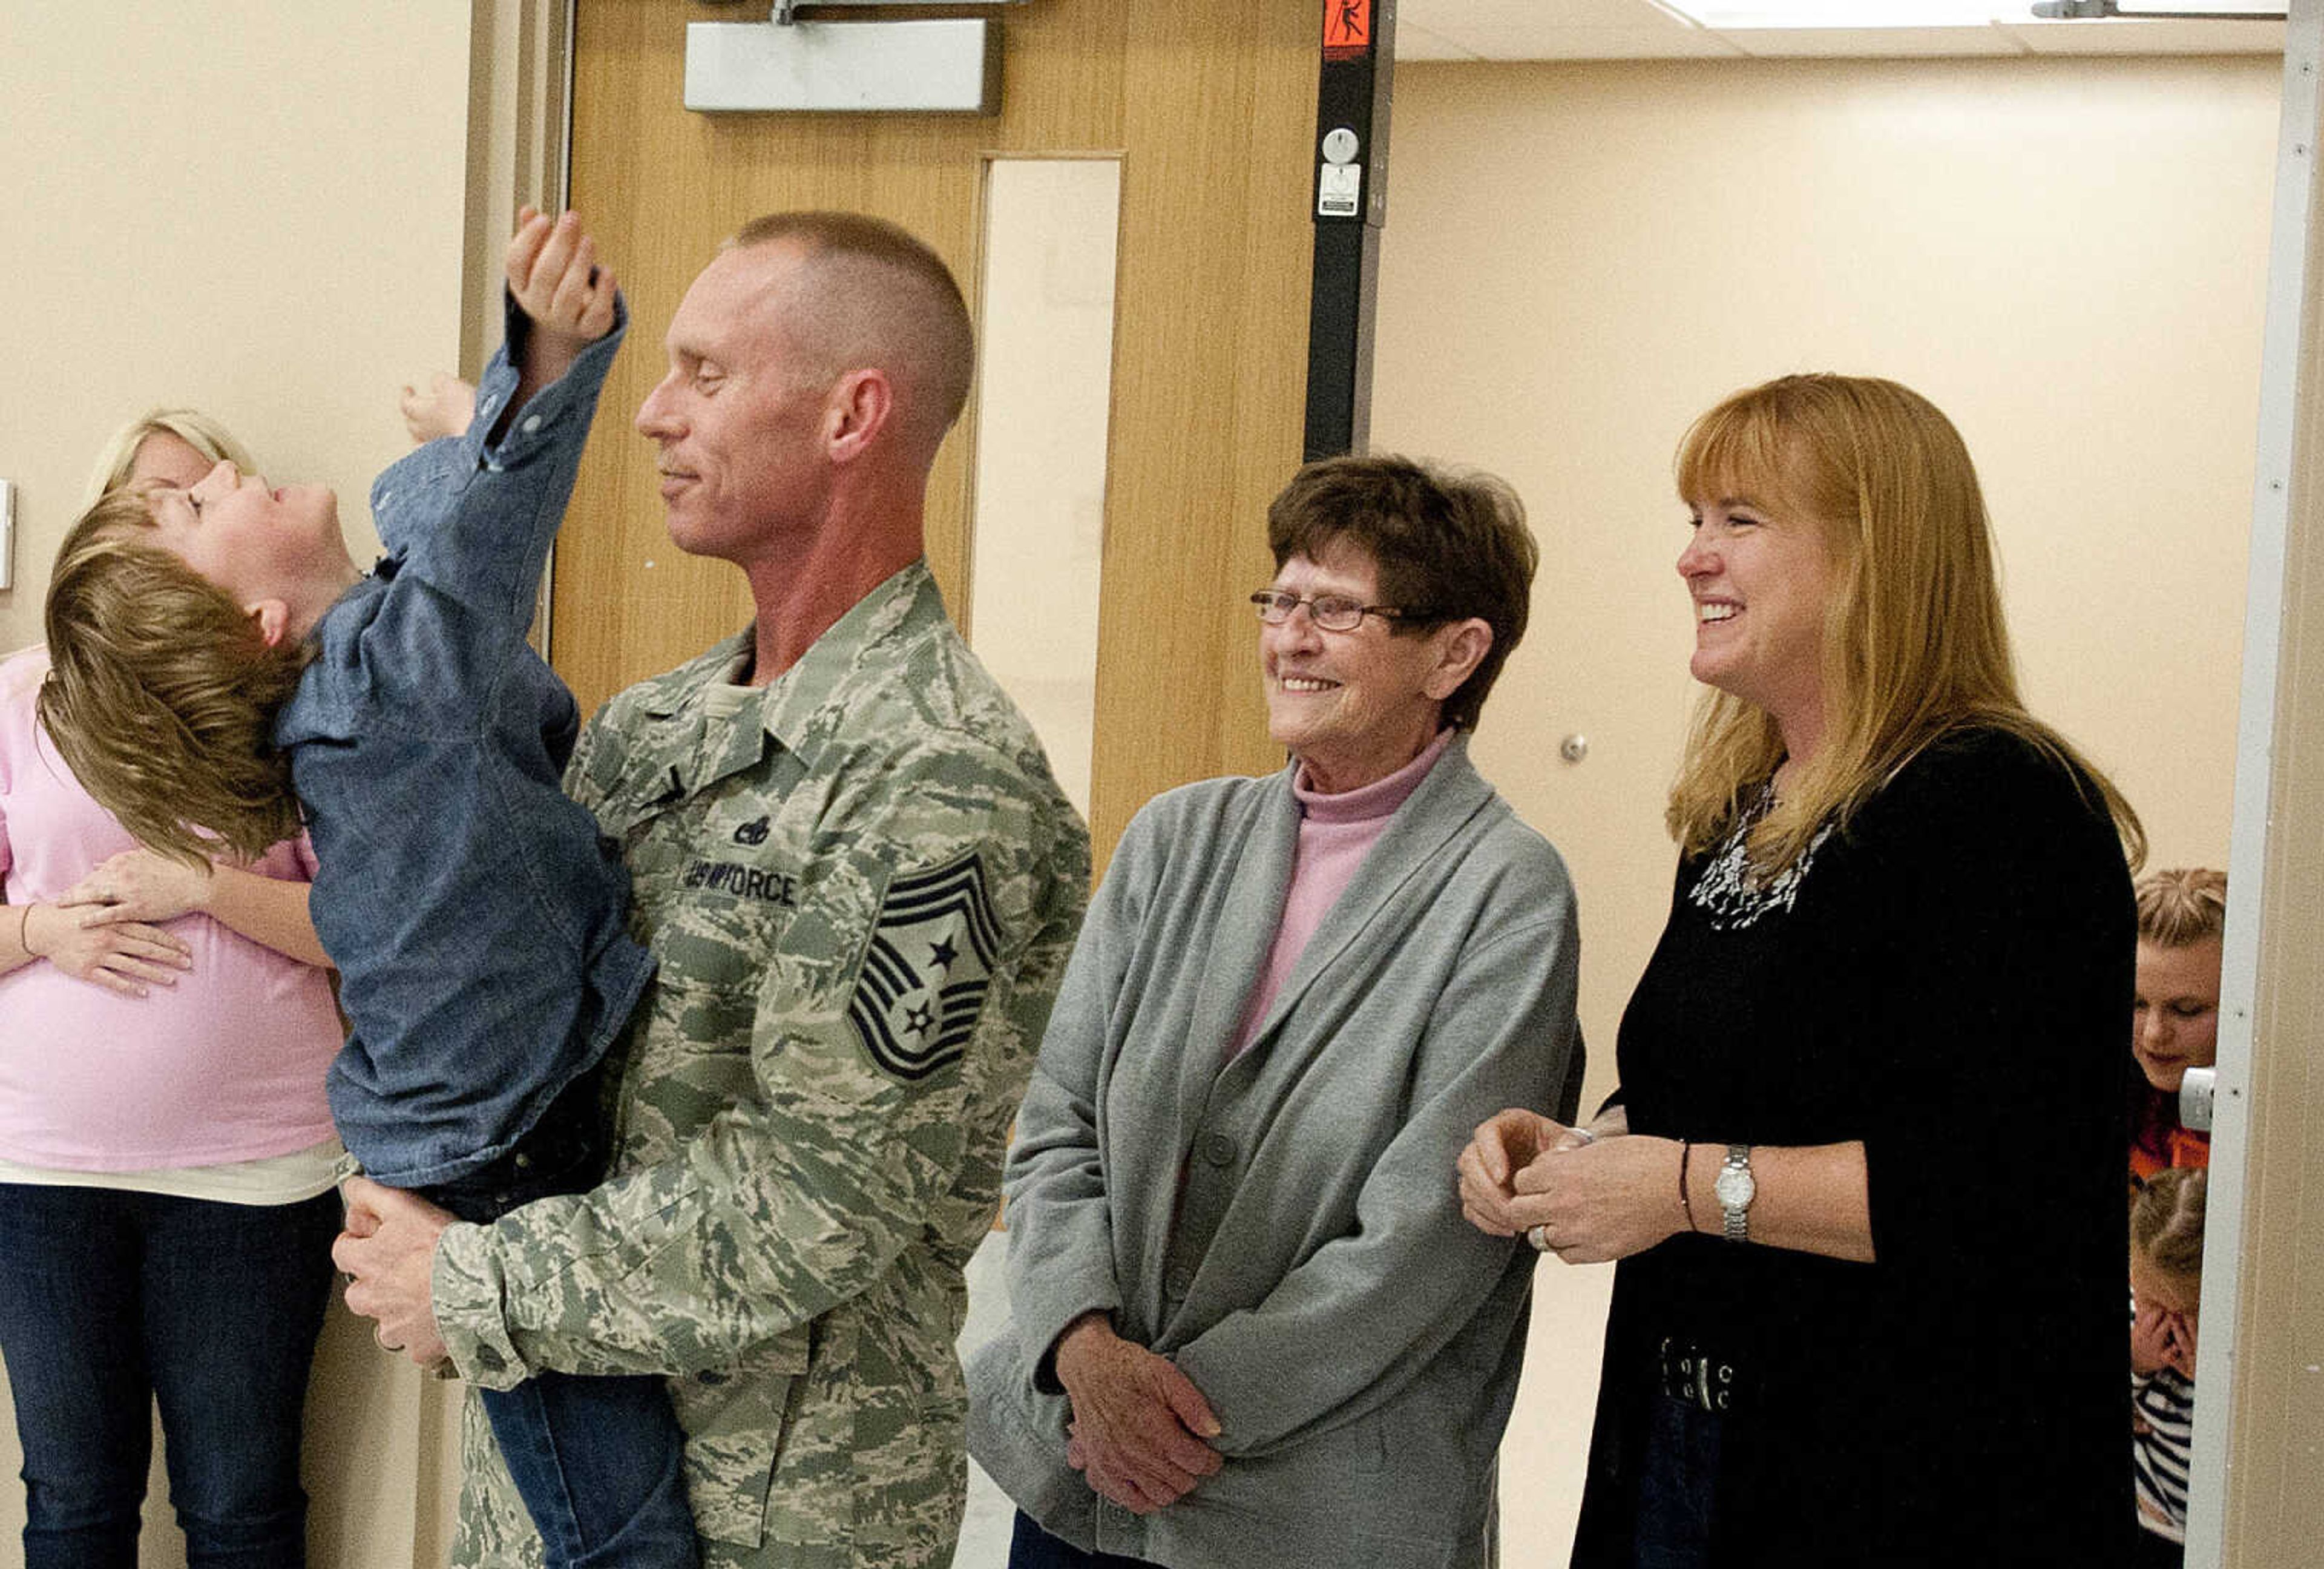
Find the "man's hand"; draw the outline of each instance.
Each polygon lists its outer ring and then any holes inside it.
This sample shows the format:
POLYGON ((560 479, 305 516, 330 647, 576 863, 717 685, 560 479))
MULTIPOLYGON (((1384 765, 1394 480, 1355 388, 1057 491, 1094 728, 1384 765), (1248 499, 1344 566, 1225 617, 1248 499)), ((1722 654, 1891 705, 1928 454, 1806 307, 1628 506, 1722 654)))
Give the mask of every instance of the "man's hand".
POLYGON ((1169 1360, 1116 1335, 1103 1315, 1090 1315, 1077 1321, 1059 1338, 1055 1361, 1057 1376, 1071 1398, 1074 1413, 1066 1457, 1100 1493, 1138 1514, 1149 1514, 1173 1502, 1221 1468, 1222 1459, 1205 1440, 1218 1436, 1222 1427, 1200 1391, 1169 1360))
POLYGON ((198 866, 140 847, 111 856, 54 901, 60 907, 96 907, 103 912, 90 918, 107 923, 162 921, 208 908, 213 887, 212 869, 207 865, 198 866))
POLYGON ((189 946, 178 936, 142 921, 115 921, 104 905, 83 905, 69 908, 35 903, 22 917, 25 950, 73 977, 128 997, 146 997, 152 985, 174 985, 178 974, 191 967, 189 946))
POLYGON ((346 1210, 345 1229, 331 1250, 334 1261, 348 1278, 346 1298, 351 1310, 377 1321, 376 1340, 385 1349, 401 1352, 424 1369, 444 1362, 448 1353, 435 1320, 432 1299, 432 1267, 438 1241, 456 1217, 414 1195, 355 1177, 341 1186, 346 1210))

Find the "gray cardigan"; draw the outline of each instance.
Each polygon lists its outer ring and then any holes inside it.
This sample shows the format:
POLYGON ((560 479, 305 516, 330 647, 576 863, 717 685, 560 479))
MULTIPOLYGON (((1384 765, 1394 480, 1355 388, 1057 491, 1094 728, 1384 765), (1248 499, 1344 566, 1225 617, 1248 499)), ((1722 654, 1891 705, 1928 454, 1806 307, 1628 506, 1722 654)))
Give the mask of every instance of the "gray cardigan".
POLYGON ((1009 1494, 1049 1531, 1082 1546, 1182 1568, 1450 1569, 1488 1563, 1495 1458, 1520 1369, 1534 1255, 1520 1244, 1479 1233, 1460 1214, 1453 1161, 1477 1122, 1509 1104, 1573 1110, 1583 1065, 1575 1011, 1578 934, 1571 884, 1561 859, 1477 775, 1459 738, 1398 811, 1285 983, 1250 1049, 1222 1069, 1221 1060, 1272 943, 1293 869, 1299 817, 1289 774, 1207 781, 1157 797, 1130 826, 1088 916, 1045 1039, 1006 1176, 1011 1325, 970 1358, 970 1450, 1009 1494), (1221 1418, 1225 1467, 1179 1501, 1143 1519, 1101 1499, 1064 1460, 1070 1408, 1046 1362, 1055 1339, 1076 1315, 1110 1309, 1120 1333, 1174 1359, 1221 1418))

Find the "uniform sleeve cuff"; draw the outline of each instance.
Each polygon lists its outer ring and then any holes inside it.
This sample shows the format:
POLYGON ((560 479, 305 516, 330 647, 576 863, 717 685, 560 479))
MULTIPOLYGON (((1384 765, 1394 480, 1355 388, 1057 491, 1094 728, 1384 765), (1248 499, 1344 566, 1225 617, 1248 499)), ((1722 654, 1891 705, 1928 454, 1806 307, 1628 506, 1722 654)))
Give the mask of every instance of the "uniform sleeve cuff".
POLYGON ((438 1328, 455 1367, 464 1380, 481 1389, 511 1389, 530 1376, 513 1341, 505 1315, 505 1278, 493 1250, 492 1229, 471 1223, 454 1223, 443 1232, 437 1248, 431 1276, 431 1293, 438 1328))

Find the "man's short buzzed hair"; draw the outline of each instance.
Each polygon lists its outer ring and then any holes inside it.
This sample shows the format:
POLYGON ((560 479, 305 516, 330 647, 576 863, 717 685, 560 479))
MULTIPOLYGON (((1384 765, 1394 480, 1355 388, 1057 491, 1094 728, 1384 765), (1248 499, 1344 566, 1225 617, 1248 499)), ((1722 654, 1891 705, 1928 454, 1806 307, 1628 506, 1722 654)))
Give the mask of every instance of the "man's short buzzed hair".
POLYGON ((832 280, 840 285, 819 291, 817 320, 800 328, 842 360, 874 353, 897 359, 878 367, 910 380, 915 399, 907 402, 904 415, 933 448, 959 417, 966 401, 974 372, 974 335, 964 295, 949 267, 926 243, 894 223, 862 213, 801 209, 762 216, 743 226, 726 245, 736 249, 781 243, 798 245, 810 262, 873 275, 832 280))

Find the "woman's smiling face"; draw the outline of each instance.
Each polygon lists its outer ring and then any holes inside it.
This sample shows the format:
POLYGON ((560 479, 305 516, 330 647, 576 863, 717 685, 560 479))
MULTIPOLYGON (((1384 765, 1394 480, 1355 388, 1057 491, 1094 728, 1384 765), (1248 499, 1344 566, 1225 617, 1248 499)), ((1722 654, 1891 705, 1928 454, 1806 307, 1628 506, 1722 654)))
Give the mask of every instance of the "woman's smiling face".
POLYGON ((1831 570, 1821 527, 1812 519, 1779 512, 1747 498, 1730 497, 1692 504, 1690 540, 1675 564, 1692 601, 1696 637, 1689 669, 1695 678, 1764 709, 1775 719, 1794 753, 1820 733, 1822 710, 1822 644, 1831 570))
MULTIPOLYGON (((1371 614, 1345 632, 1320 630, 1304 605, 1281 623, 1260 624, 1260 651, 1271 737, 1305 762, 1312 787, 1332 794, 1375 781, 1406 764, 1425 749, 1437 732, 1443 701, 1430 690, 1440 679, 1445 629, 1399 632, 1391 621, 1371 614)), ((1366 550, 1343 543, 1326 550, 1323 562, 1295 555, 1277 573, 1270 586, 1305 598, 1339 597, 1367 606, 1380 603, 1377 564, 1366 550)))
POLYGON ((2218 1014, 2222 959, 2222 940, 2216 937, 2170 948, 2143 940, 2137 944, 2132 1045, 2134 1055, 2151 1085, 2160 1092, 2177 1093, 2188 1067, 2209 1067, 2216 1062, 2218 1014))

